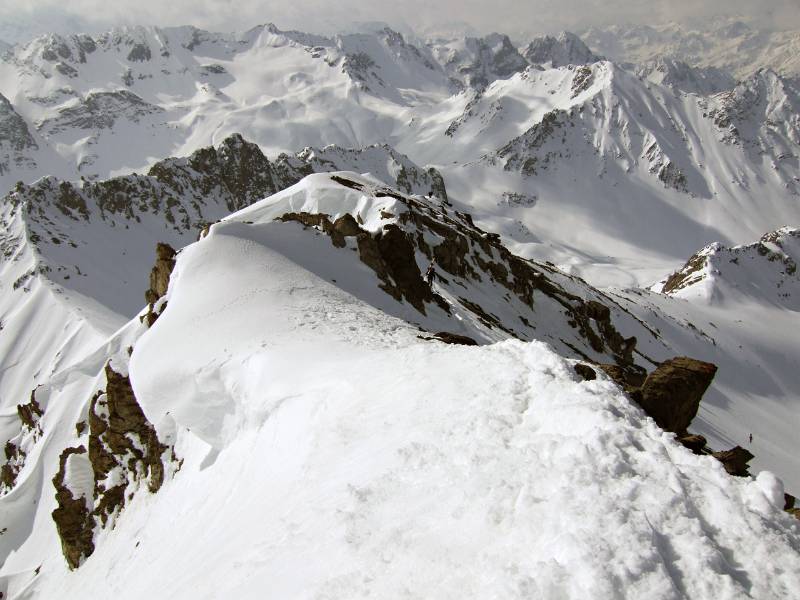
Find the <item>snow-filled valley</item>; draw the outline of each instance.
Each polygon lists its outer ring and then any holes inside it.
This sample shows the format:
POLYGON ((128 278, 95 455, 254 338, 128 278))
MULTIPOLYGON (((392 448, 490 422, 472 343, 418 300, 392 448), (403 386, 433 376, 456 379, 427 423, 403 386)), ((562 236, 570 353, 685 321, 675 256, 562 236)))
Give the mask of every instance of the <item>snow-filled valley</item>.
POLYGON ((504 35, 418 41, 387 30, 325 37, 266 26, 240 34, 215 34, 192 28, 120 28, 99 36, 43 36, 0 55, 0 283, 0 441, 6 450, 0 478, 0 590, 5 598, 183 597, 296 598, 410 597, 607 598, 790 598, 800 595, 800 525, 790 504, 800 487, 797 314, 800 309, 800 91, 795 80, 767 69, 732 76, 710 64, 686 64, 675 57, 623 66, 595 54, 571 33, 516 46, 504 35), (684 425, 668 425, 649 399, 660 394, 693 406, 684 425))

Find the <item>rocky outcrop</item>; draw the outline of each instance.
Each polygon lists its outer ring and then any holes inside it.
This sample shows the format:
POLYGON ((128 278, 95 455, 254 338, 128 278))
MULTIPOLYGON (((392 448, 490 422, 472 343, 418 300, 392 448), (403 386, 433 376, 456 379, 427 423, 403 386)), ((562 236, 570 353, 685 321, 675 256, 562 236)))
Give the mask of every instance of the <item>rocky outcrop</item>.
POLYGON ((439 332, 430 337, 422 337, 426 340, 437 340, 449 344, 454 345, 477 346, 478 344, 475 340, 467 336, 446 332, 439 332))
POLYGON ((5 461, 0 468, 0 493, 7 493, 13 489, 16 484, 17 478, 24 466, 27 456, 26 448, 30 451, 30 446, 36 443, 42 434, 40 421, 45 413, 36 398, 36 390, 32 390, 29 403, 17 405, 17 416, 19 420, 19 432, 6 441, 4 448, 5 461))
POLYGON ((643 385, 647 375, 646 371, 639 369, 633 369, 626 366, 622 366, 618 364, 600 364, 596 367, 601 370, 624 390, 630 393, 639 389, 643 385))
POLYGON ((607 357, 630 372, 644 375, 644 370, 634 364, 633 353, 637 338, 623 336, 615 326, 614 319, 621 309, 612 299, 589 290, 585 283, 545 265, 541 265, 514 255, 501 243, 500 237, 477 228, 468 214, 450 210, 447 204, 422 199, 354 177, 330 175, 333 182, 372 197, 378 202, 385 197, 393 208, 379 210, 381 225, 368 231, 362 226, 361 215, 345 214, 333 222, 328 214, 289 212, 279 217, 278 221, 299 223, 328 235, 334 247, 355 249, 359 259, 376 274, 379 287, 397 301, 408 303, 425 318, 438 309, 455 319, 466 313, 476 327, 491 331, 489 338, 550 339, 571 355, 584 358, 593 353, 607 357), (435 263, 435 285, 429 285, 422 276, 422 269, 435 263), (559 316, 544 323, 538 312, 559 316), (497 299, 489 308, 483 305, 489 297, 497 299))
POLYGON ((26 454, 21 448, 9 440, 5 445, 4 450, 6 461, 0 468, 0 490, 5 492, 9 491, 14 487, 17 477, 25 462, 26 454))
POLYGON ((711 454, 720 461, 728 473, 735 476, 750 476, 747 463, 755 456, 747 450, 739 446, 737 446, 730 450, 717 452, 711 454))
POLYGON ((84 560, 94 552, 94 532, 95 522, 87 501, 83 496, 75 497, 66 480, 67 461, 74 455, 83 455, 87 452, 84 446, 74 447, 63 450, 59 460, 59 469, 52 481, 56 491, 57 508, 52 512, 52 517, 55 523, 62 547, 62 551, 70 569, 77 569, 84 560))
POLYGON ((699 455, 708 453, 706 451, 707 441, 704 436, 697 434, 687 434, 678 437, 678 441, 685 447, 692 451, 695 454, 699 455))
POLYGON ((159 302, 165 295, 167 291, 171 274, 174 268, 176 251, 168 244, 164 243, 158 243, 156 249, 156 262, 150 273, 150 286, 145 294, 145 298, 148 305, 148 311, 141 319, 147 323, 148 327, 152 326, 160 314, 166 307, 166 301, 159 302))
POLYGON ((596 379, 597 375, 594 369, 588 365, 582 363, 574 364, 574 369, 577 374, 585 381, 591 381, 596 379))
POLYGON ((93 538, 97 528, 107 526, 123 508, 131 486, 146 482, 149 491, 154 494, 163 485, 166 463, 176 460, 172 449, 160 441, 153 426, 147 419, 137 401, 128 377, 115 371, 109 362, 105 368, 106 388, 95 395, 90 402, 88 424, 88 450, 82 445, 76 448, 68 448, 62 453, 59 471, 53 480, 58 506, 52 515, 62 542, 65 557, 71 569, 77 568, 94 550, 93 538), (78 491, 79 483, 69 481, 65 474, 83 469, 92 484, 78 491), (69 461, 74 461, 73 468, 68 470, 69 461))
POLYGON ((151 303, 155 302, 166 294, 171 274, 175 264, 175 259, 176 251, 169 244, 163 243, 158 243, 156 250, 156 262, 150 274, 150 287, 146 293, 146 300, 151 303))
POLYGON ((647 378, 635 397, 644 410, 665 430, 681 434, 685 433, 697 413, 701 398, 709 386, 717 370, 716 365, 686 357, 676 357, 660 364, 647 378))
MULTIPOLYGON (((708 448, 706 438, 701 435, 688 433, 688 428, 697 413, 701 399, 716 374, 717 368, 714 364, 685 357, 676 357, 663 362, 639 385, 621 368, 615 365, 597 365, 626 391, 662 429, 676 433, 678 442, 697 455, 710 455, 720 461, 729 474, 737 476, 749 476, 748 463, 754 456, 749 451, 738 446, 730 450, 715 452, 708 448)), ((577 367, 588 367, 584 365, 576 365, 576 371, 580 372, 577 367)))
MULTIPOLYGON (((382 283, 379 287, 399 301, 406 300, 420 312, 425 313, 425 303, 433 300, 433 295, 429 287, 425 282, 415 260, 413 243, 402 229, 393 224, 386 225, 383 230, 373 234, 362 229, 351 215, 342 216, 333 224, 328 214, 286 213, 278 219, 284 222, 295 221, 307 227, 316 227, 331 237, 332 243, 335 247, 342 248, 346 246, 345 237, 355 237, 360 260, 374 271, 382 283)), ((362 185, 333 175, 334 180, 349 187, 362 185)))
POLYGON ((39 421, 43 415, 43 411, 35 397, 35 390, 32 390, 29 402, 25 404, 17 405, 17 414, 22 424, 30 430, 37 429, 39 421))

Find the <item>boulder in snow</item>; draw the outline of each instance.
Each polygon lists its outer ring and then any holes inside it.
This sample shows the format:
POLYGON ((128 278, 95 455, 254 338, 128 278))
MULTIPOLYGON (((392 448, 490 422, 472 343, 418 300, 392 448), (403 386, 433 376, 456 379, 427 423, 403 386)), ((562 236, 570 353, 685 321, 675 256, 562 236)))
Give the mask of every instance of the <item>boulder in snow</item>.
POLYGON ((647 377, 641 389, 636 395, 636 399, 645 411, 665 430, 680 433, 684 433, 697 413, 701 398, 709 386, 717 370, 716 365, 686 357, 675 357, 664 362, 647 377))

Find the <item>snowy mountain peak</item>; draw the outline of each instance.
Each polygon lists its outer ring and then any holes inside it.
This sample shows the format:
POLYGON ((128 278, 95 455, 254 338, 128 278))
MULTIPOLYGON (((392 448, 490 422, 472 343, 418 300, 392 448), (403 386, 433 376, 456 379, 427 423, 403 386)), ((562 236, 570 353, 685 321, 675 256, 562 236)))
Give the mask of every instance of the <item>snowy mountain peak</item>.
POLYGON ((736 86, 736 81, 730 74, 723 70, 715 67, 692 67, 682 61, 667 57, 660 57, 641 65, 637 65, 635 71, 637 75, 649 81, 688 93, 695 93, 701 95, 710 95, 729 90, 736 86))
MULTIPOLYGON (((734 479, 713 457, 694 455, 666 433, 602 373, 587 382, 545 343, 511 340, 475 347, 442 344, 392 312, 435 319, 440 296, 451 309, 469 318, 466 301, 485 302, 493 285, 504 288, 510 305, 529 293, 541 336, 584 305, 588 313, 571 315, 598 338, 609 332, 608 313, 632 326, 638 322, 605 296, 606 310, 584 298, 581 282, 505 254, 495 238, 473 226, 470 218, 424 198, 405 195, 372 178, 341 172, 316 174, 211 226, 200 240, 178 252, 158 319, 148 328, 136 318, 109 338, 102 347, 41 386, 13 419, 12 459, 26 453, 11 490, 0 497, 0 511, 9 525, 1 540, 5 593, 68 598, 102 595, 108 580, 121 581, 120 599, 156 595, 191 599, 197 590, 171 575, 178 569, 214 596, 258 597, 266 587, 293 597, 412 594, 451 597, 476 588, 475 599, 510 591, 578 598, 627 590, 636 596, 681 589, 692 598, 726 585, 735 595, 779 596, 784 589, 800 589, 795 524, 783 511, 783 485, 772 473, 734 479), (441 268, 432 288, 418 282, 417 260, 429 260, 428 250, 441 268), (524 547, 533 562, 508 571, 524 547), (421 311, 413 305, 415 288, 430 299, 421 311), (258 540, 265 544, 253 554, 241 553, 258 540), (123 577, 142 568, 149 577, 123 577), (557 287, 567 281, 574 294, 557 287), (666 560, 660 547, 673 548, 666 560)), ((464 318, 464 326, 486 332, 493 320, 505 318, 483 307, 478 319, 464 318)))
POLYGON ((521 51, 526 60, 532 64, 543 65, 551 67, 559 67, 569 65, 583 65, 599 61, 603 58, 593 53, 577 35, 566 31, 559 33, 556 37, 550 36, 545 36, 534 39, 521 51))
POLYGON ((437 61, 441 64, 454 82, 479 90, 484 88, 494 81, 500 79, 505 79, 527 68, 528 63, 506 35, 494 33, 484 37, 469 37, 452 40, 448 42, 436 42, 428 44, 437 61))
POLYGON ((795 311, 800 310, 800 273, 796 270, 800 259, 800 229, 785 227, 764 235, 757 243, 728 247, 718 243, 709 245, 692 256, 682 268, 655 286, 654 290, 675 296, 717 305, 746 302, 771 304, 795 311))

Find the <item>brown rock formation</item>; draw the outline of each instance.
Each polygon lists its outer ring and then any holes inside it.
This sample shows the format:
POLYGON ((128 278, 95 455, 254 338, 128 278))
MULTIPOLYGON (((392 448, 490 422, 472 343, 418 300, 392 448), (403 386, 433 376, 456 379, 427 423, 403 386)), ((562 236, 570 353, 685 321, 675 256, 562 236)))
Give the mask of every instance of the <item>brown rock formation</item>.
POLYGON ((59 462, 59 470, 52 480, 56 490, 56 498, 58 506, 52 513, 62 545, 62 550, 70 569, 76 569, 94 550, 93 538, 95 522, 84 498, 74 498, 72 492, 66 485, 64 481, 67 460, 71 454, 84 454, 87 450, 82 446, 75 448, 67 448, 62 452, 59 462))
POLYGON ((109 362, 105 370, 107 382, 105 391, 98 392, 91 400, 88 421, 88 459, 93 473, 94 485, 92 497, 75 499, 64 483, 65 464, 70 454, 87 452, 84 447, 66 449, 62 454, 59 472, 53 480, 59 507, 53 513, 65 556, 70 568, 75 568, 94 551, 92 540, 96 525, 106 526, 113 515, 125 506, 125 490, 131 482, 147 479, 149 492, 155 493, 163 484, 165 469, 162 459, 169 448, 160 442, 153 427, 146 418, 134 395, 129 378, 114 371, 109 362), (112 470, 117 470, 117 485, 106 488, 104 484, 112 470))
POLYGON ((704 436, 696 434, 691 434, 687 435, 679 436, 678 440, 682 445, 690 450, 695 454, 700 455, 705 454, 704 450, 707 444, 707 440, 704 436))
POLYGON ((700 401, 716 373, 717 367, 713 364, 685 357, 677 357, 664 362, 648 376, 635 398, 646 412, 665 430, 681 434, 685 433, 692 420, 696 416, 700 401))
POLYGON ((595 380, 597 376, 594 369, 588 365, 580 363, 574 365, 574 369, 577 374, 581 376, 584 381, 588 381, 595 380))
POLYGON ((39 419, 43 416, 43 412, 35 397, 35 389, 31 393, 30 400, 27 404, 17 405, 17 412, 20 420, 28 429, 32 430, 37 426, 39 419))
POLYGON ((152 304, 165 295, 168 287, 170 276, 174 267, 176 251, 168 244, 159 242, 156 248, 156 262, 150 273, 150 286, 145 295, 147 302, 152 304))
POLYGON ((741 446, 737 446, 730 450, 717 452, 711 454, 722 463, 725 469, 729 474, 737 476, 749 476, 748 463, 755 456, 741 446))
POLYGON ((153 325, 166 306, 161 306, 159 311, 156 310, 155 305, 166 293, 168 288, 170 277, 175 265, 175 258, 176 252, 169 244, 158 242, 156 249, 156 262, 150 273, 150 287, 145 293, 145 298, 148 304, 149 311, 143 318, 149 327, 153 325))

